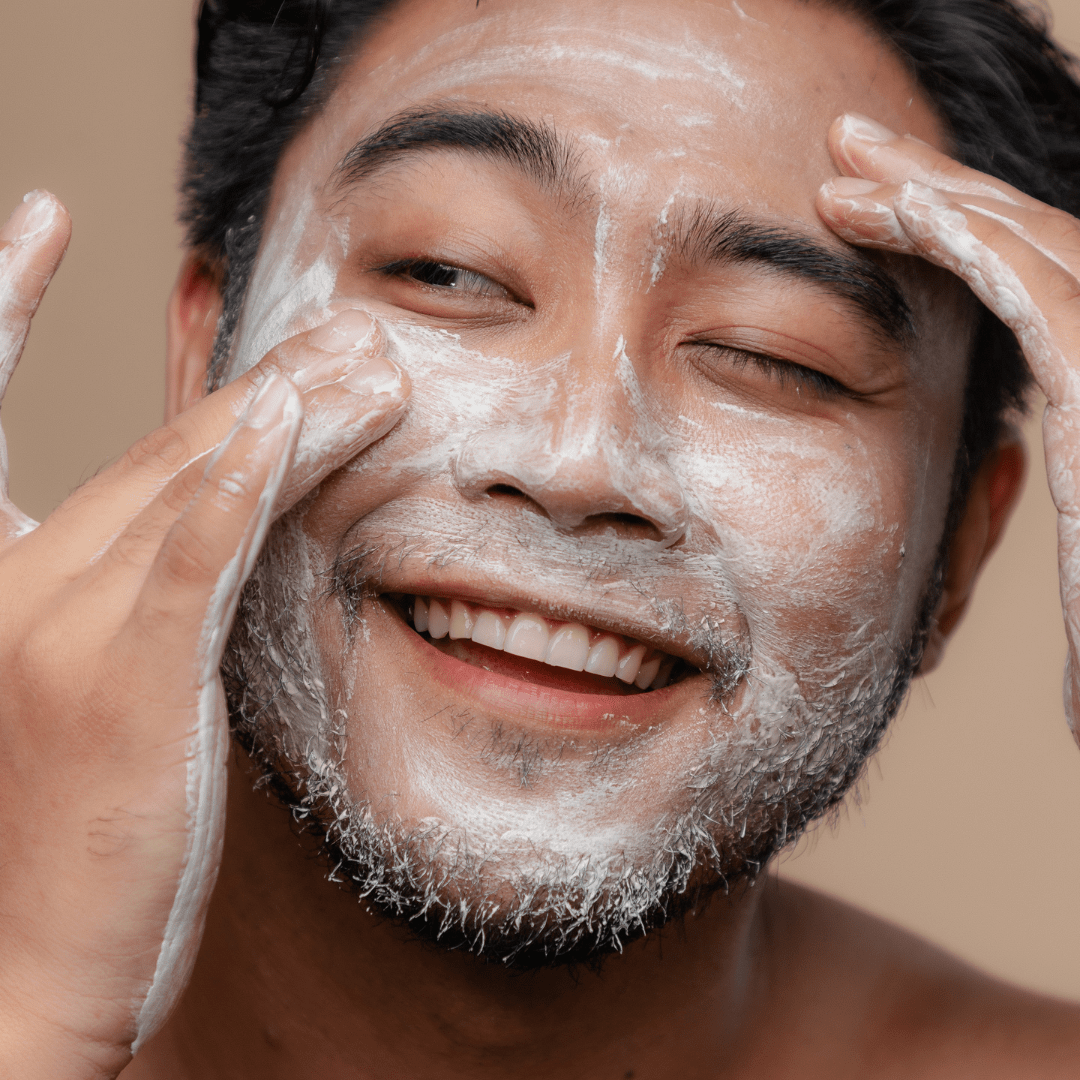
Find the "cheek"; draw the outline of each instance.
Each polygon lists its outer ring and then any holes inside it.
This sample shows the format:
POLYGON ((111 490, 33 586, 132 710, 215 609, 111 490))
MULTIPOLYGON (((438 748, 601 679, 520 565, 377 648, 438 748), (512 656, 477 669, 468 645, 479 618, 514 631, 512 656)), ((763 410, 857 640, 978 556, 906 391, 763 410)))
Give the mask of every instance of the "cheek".
POLYGON ((323 323, 343 308, 357 305, 346 302, 335 303, 339 278, 344 263, 347 224, 327 220, 319 216, 310 194, 285 202, 287 209, 281 210, 267 231, 266 238, 255 264, 234 335, 226 381, 233 379, 255 366, 274 348, 287 339, 323 323))
POLYGON ((386 353, 408 372, 413 389, 407 414, 390 433, 323 484, 315 503, 319 510, 319 526, 329 540, 340 535, 359 518, 408 491, 421 488, 432 498, 454 499, 452 464, 458 457, 463 444, 475 435, 498 428, 508 454, 520 451, 545 428, 542 420, 550 415, 566 377, 567 355, 541 359, 520 359, 489 355, 463 346, 457 334, 402 322, 396 323, 383 319, 379 320, 386 339, 386 353))
POLYGON ((695 547, 710 549, 710 556, 729 583, 749 628, 756 652, 770 651, 795 661, 823 651, 849 650, 871 635, 885 633, 893 640, 909 632, 934 561, 944 510, 942 494, 925 491, 926 457, 906 450, 899 439, 861 437, 850 428, 824 429, 752 414, 728 422, 721 439, 704 447, 700 428, 674 454, 674 463, 685 484, 695 518, 695 547))

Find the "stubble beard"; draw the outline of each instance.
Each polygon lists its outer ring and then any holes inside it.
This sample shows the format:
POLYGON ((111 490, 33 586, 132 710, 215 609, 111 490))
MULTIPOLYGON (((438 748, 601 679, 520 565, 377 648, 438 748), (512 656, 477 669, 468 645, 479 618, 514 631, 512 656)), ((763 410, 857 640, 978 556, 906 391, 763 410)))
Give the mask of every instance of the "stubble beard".
MULTIPOLYGON (((603 960, 629 942, 703 905, 713 893, 753 882, 773 856, 839 803, 861 774, 901 702, 922 655, 940 589, 944 559, 938 558, 907 640, 888 657, 877 657, 857 696, 840 686, 809 702, 794 694, 784 724, 767 726, 734 718, 728 707, 744 682, 755 678, 755 659, 742 644, 705 625, 712 683, 710 732, 697 759, 686 762, 680 785, 642 843, 569 855, 533 845, 495 850, 454 821, 412 821, 372 809, 380 792, 357 792, 345 773, 345 726, 334 713, 313 639, 312 604, 332 596, 348 636, 364 593, 364 572, 380 564, 380 552, 370 549, 323 570, 312 569, 297 510, 277 522, 243 595, 222 668, 234 735, 261 771, 260 779, 305 827, 320 837, 330 879, 353 890, 370 910, 403 923, 422 938, 519 969, 603 960)), ((495 723, 483 746, 488 759, 503 754, 505 768, 544 770, 550 783, 564 766, 559 745, 513 734, 495 723)))

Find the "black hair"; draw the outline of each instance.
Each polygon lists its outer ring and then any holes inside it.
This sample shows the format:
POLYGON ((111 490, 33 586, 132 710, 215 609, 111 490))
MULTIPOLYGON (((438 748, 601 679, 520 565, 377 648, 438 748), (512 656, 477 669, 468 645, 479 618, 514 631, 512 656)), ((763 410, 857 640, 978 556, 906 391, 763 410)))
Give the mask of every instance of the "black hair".
MULTIPOLYGON (((286 146, 305 120, 320 108, 354 45, 395 0, 204 0, 199 19, 196 110, 188 137, 182 185, 182 219, 190 246, 220 278, 225 311, 209 380, 219 379, 260 240, 262 221, 276 168, 286 146)), ((1045 15, 1014 0, 820 0, 862 20, 893 47, 946 124, 957 160, 1000 179, 1052 206, 1080 216, 1080 85, 1074 60, 1049 38, 1045 15)), ((958 512, 974 471, 999 439, 1003 417, 1022 407, 1032 378, 1013 334, 988 311, 982 309, 971 356, 964 413, 953 480, 953 510, 958 512)))

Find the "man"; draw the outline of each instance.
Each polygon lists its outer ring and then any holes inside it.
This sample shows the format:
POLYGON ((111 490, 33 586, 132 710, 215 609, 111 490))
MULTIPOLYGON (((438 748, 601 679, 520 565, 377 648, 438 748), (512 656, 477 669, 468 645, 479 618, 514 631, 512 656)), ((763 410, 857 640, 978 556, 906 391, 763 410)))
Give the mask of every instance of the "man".
MULTIPOLYGON (((894 929, 794 887, 754 885, 768 859, 857 779, 917 668, 935 664, 1018 492, 1023 458, 1006 422, 1028 382, 1010 328, 1047 399, 1047 457, 1061 522, 1063 603, 1076 647, 1076 275, 1080 90, 1045 37, 1003 3, 808 5, 789 0, 733 4, 403 0, 204 11, 185 201, 193 248, 170 305, 169 422, 37 526, 5 505, 3 646, 4 1070, 16 1076, 607 1076, 1074 1075, 1080 1058, 1079 1010, 998 984, 894 929), (308 828, 296 836, 266 787, 308 828), (227 711, 242 751, 228 755, 227 711)), ((4 228, 5 382, 33 310, 67 240, 67 216, 51 196, 32 194, 4 228)))

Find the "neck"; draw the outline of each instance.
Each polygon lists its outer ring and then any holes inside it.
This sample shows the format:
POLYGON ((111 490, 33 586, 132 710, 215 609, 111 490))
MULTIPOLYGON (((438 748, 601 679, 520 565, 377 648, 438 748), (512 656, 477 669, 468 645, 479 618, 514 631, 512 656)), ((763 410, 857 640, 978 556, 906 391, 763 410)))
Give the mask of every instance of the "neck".
POLYGON ((686 1076, 734 1059, 765 1011, 764 953, 768 887, 742 888, 608 958, 600 971, 557 969, 523 974, 419 942, 400 926, 368 913, 355 896, 328 882, 313 838, 296 836, 286 813, 253 787, 249 767, 233 763, 224 859, 193 981, 168 1026, 124 1075, 163 1078, 258 1076, 264 1080, 326 1080, 436 1075, 446 1078, 686 1076))

